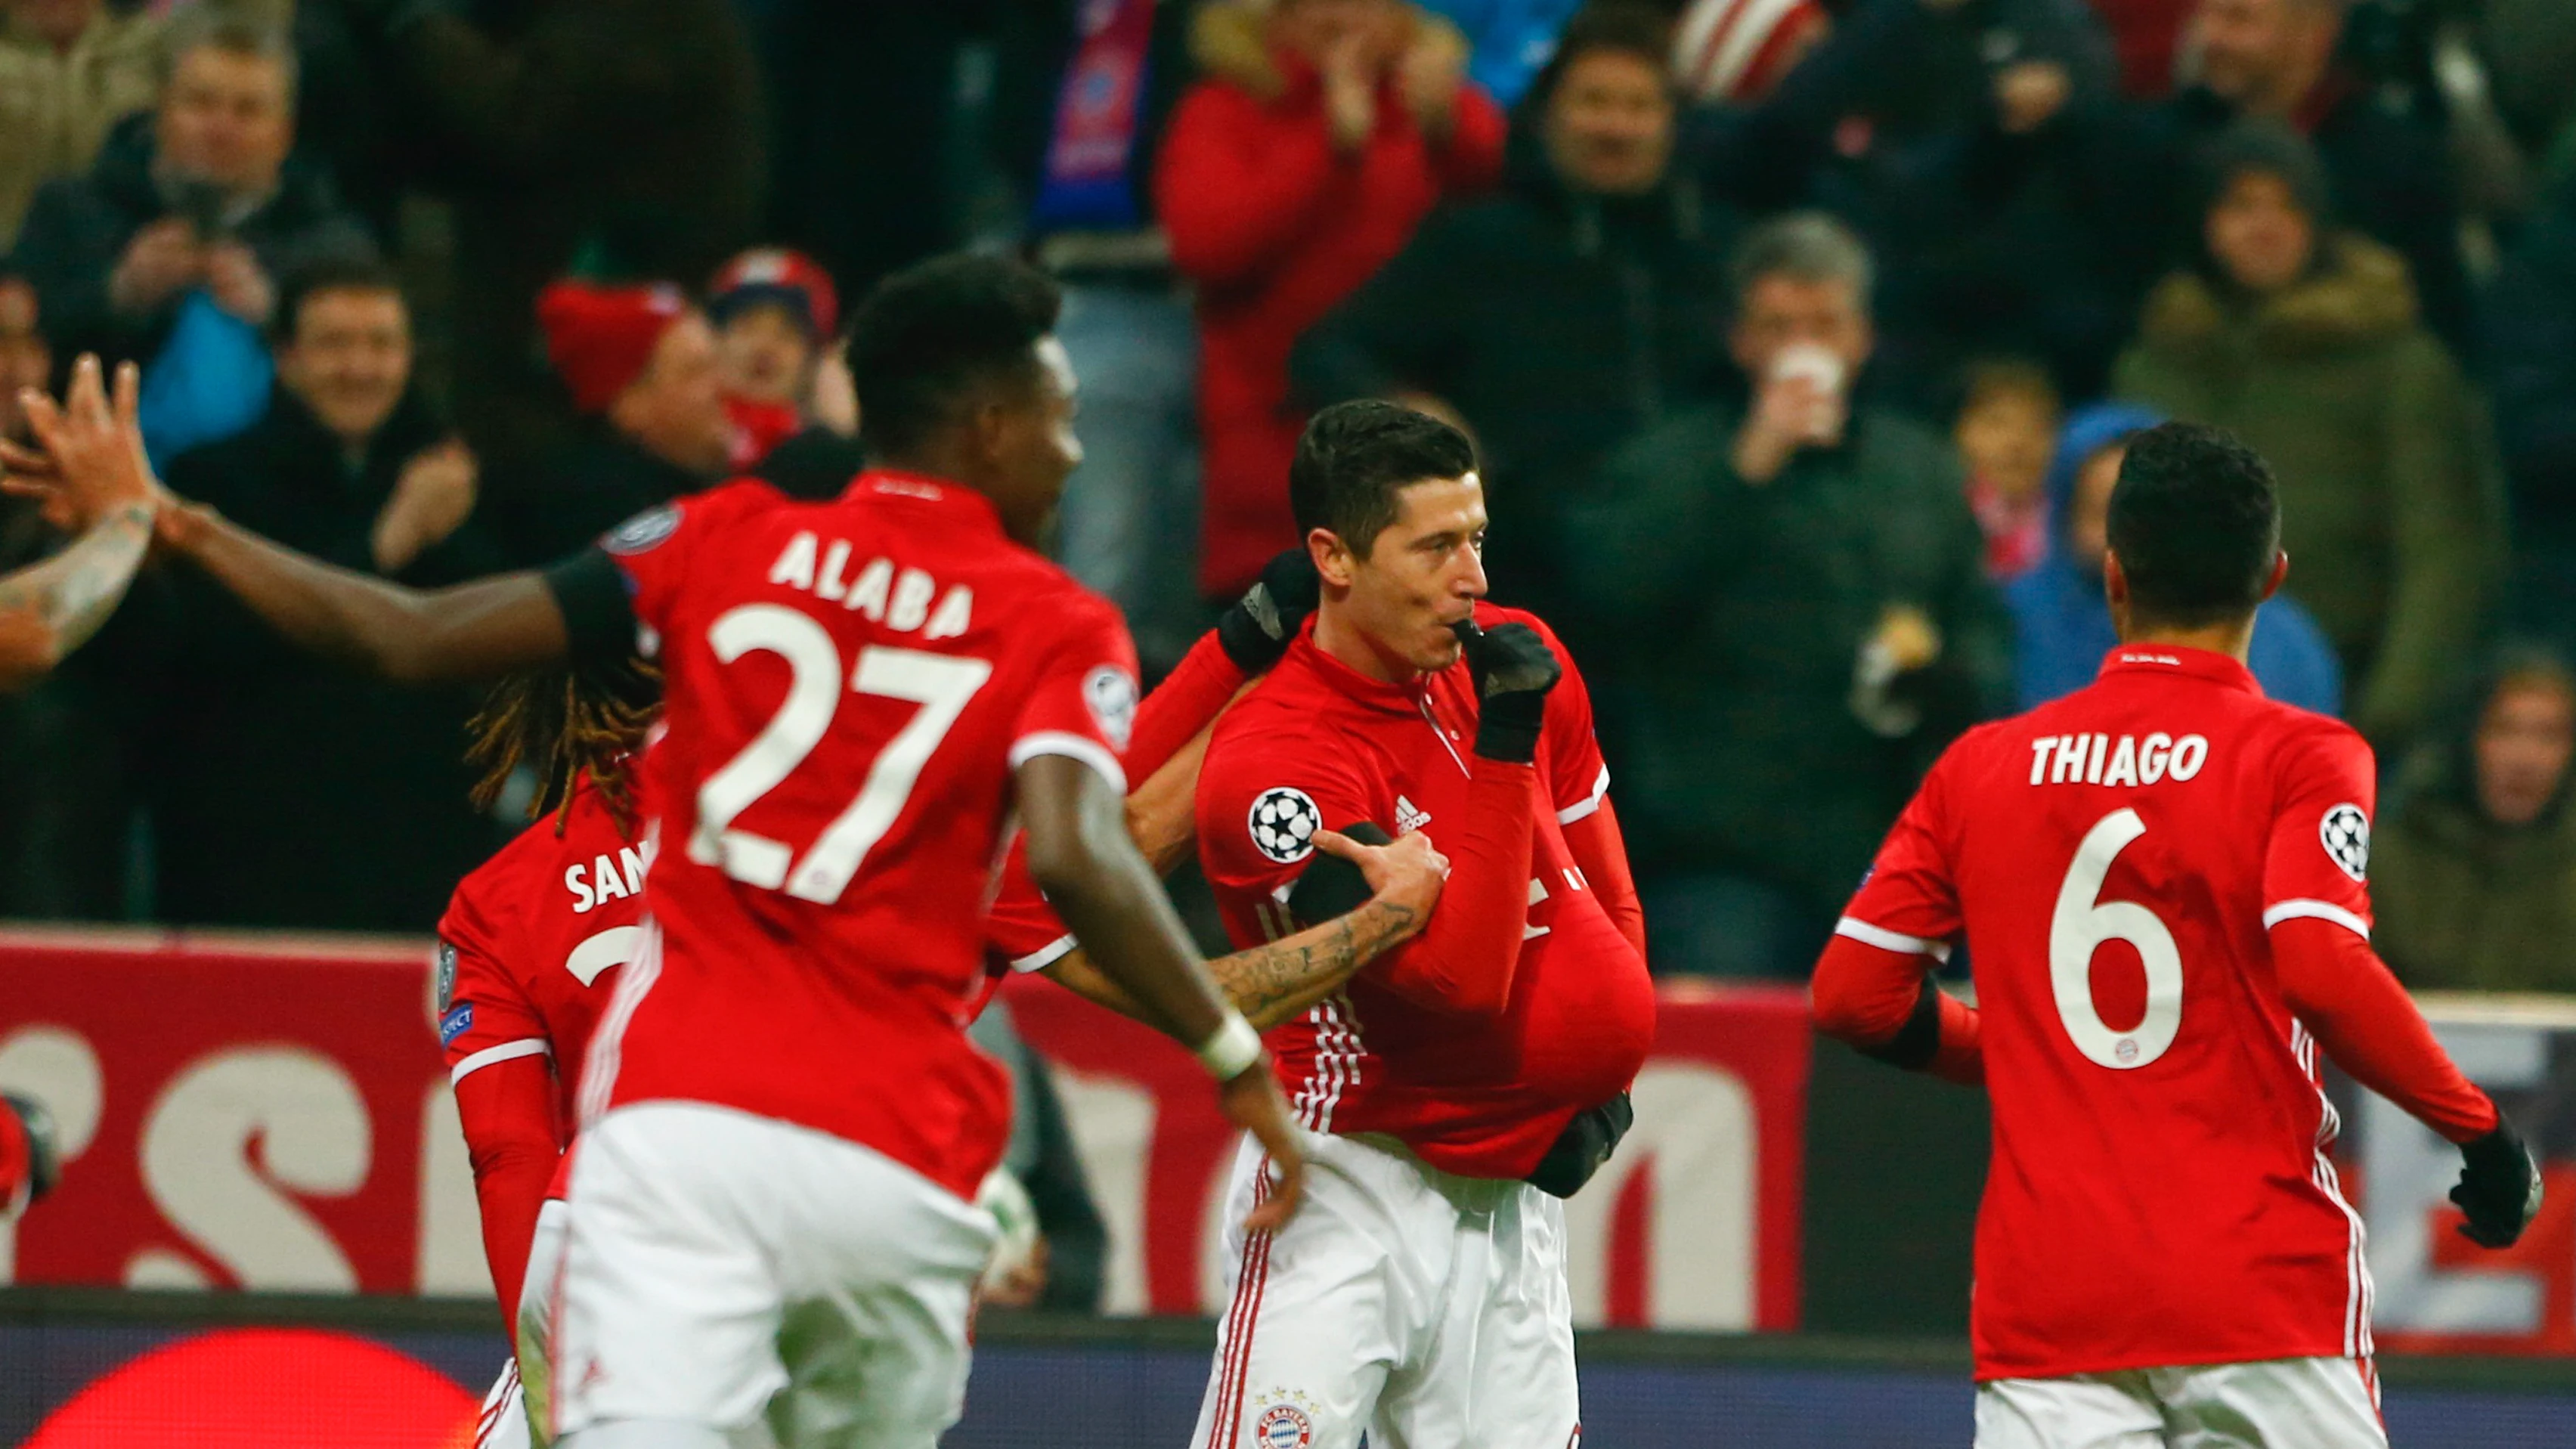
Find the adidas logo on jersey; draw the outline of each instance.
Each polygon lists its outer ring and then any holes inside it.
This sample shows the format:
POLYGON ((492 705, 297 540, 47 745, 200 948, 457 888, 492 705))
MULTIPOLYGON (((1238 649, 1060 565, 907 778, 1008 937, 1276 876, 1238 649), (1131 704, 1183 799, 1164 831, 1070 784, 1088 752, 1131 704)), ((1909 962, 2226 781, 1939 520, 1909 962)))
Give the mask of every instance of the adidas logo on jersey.
POLYGON ((1395 825, 1397 835, 1409 834, 1427 825, 1431 819, 1430 813, 1419 808, 1407 798, 1400 794, 1396 803, 1395 825))

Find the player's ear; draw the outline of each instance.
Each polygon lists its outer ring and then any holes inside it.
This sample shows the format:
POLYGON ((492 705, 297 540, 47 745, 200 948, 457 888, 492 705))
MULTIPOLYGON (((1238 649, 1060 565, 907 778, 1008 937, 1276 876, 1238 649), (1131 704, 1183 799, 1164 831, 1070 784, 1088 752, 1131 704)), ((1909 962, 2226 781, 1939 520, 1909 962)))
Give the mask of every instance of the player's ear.
POLYGON ((2103 579, 2106 600, 2116 609, 2125 607, 2129 598, 2129 588, 2124 569, 2115 551, 2106 550, 2103 563, 2103 579))
POLYGON ((2289 571, 2289 557, 2285 550, 2278 549, 2262 593, 2262 599, 2268 603, 2284 585, 2289 571))
POLYGON ((1346 589, 1352 585, 1357 560, 1340 537, 1328 529, 1318 527, 1309 530, 1305 542, 1319 576, 1325 584, 1346 589))

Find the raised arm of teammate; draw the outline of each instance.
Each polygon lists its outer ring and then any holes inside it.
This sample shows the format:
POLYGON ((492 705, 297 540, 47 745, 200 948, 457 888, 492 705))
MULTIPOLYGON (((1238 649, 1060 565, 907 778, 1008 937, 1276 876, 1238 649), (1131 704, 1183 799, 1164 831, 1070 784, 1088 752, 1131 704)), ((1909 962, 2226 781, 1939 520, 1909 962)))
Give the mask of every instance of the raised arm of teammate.
POLYGON ((1129 835, 1120 788, 1087 762, 1064 755, 1039 754, 1025 760, 1015 771, 1031 874, 1102 972, 1140 1005, 1149 1019, 1199 1055, 1221 1079, 1220 1102, 1229 1118, 1259 1139, 1281 1174, 1272 1192, 1246 1217, 1246 1231, 1275 1230, 1292 1215, 1302 1188, 1303 1157, 1296 1129, 1257 1038, 1212 980, 1153 872, 1129 835), (1251 1035, 1248 1058, 1240 1042, 1251 1035))
POLYGON ((121 374, 116 408, 99 403, 96 359, 83 356, 65 409, 30 392, 27 405, 42 452, 0 445, 13 492, 48 498, 84 528, 102 525, 124 509, 150 509, 163 545, 189 558, 297 645, 388 678, 413 682, 484 677, 563 658, 569 646, 565 619, 544 576, 532 571, 506 574, 436 590, 415 590, 319 562, 225 521, 211 509, 178 501, 154 477, 144 456, 130 385, 121 374))
MULTIPOLYGON (((120 603, 150 541, 154 506, 150 491, 136 487, 134 468, 119 470, 119 491, 88 511, 57 510, 57 516, 80 531, 74 542, 54 557, 0 577, 0 691, 15 691, 36 682, 96 633, 120 603)), ((83 437, 112 437, 116 418, 133 416, 139 391, 139 371, 130 364, 118 369, 114 405, 108 400, 96 358, 85 357, 77 368, 65 409, 58 409, 38 393, 27 393, 26 411, 40 444, 69 446, 75 418, 83 437)))

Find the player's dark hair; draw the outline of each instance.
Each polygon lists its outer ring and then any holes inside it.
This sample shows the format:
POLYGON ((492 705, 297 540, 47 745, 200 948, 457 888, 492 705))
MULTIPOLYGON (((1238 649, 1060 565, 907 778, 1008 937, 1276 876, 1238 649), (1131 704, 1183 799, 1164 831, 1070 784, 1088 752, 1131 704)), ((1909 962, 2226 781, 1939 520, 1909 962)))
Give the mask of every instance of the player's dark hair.
POLYGON ((1008 258, 961 253, 937 257, 889 275, 872 290, 853 319, 846 355, 860 407, 862 435, 873 455, 898 458, 916 450, 982 388, 1033 377, 1033 346, 1054 330, 1061 308, 1061 290, 1048 276, 1008 258))
POLYGON ((1462 432, 1435 418, 1390 402, 1364 399, 1332 405, 1315 414, 1303 432, 1288 475, 1292 515, 1301 535, 1320 527, 1334 534, 1364 559, 1377 536, 1399 516, 1398 493, 1414 483, 1458 478, 1478 469, 1474 447, 1462 432))
POLYGON ((331 292, 389 293, 402 296, 401 278, 388 264, 362 252, 332 250, 289 270, 282 278, 270 323, 270 338, 273 346, 292 346, 306 306, 314 297, 331 292))
POLYGON ((2262 458, 2222 429, 2169 421, 2131 437, 2108 506, 2108 542, 2129 583, 2132 617, 2179 628, 2204 628, 2249 616, 2262 601, 2279 548, 2280 510, 2274 476, 2262 458))
POLYGON ((655 665, 631 655, 615 663, 547 667, 507 676, 494 685, 469 727, 468 762, 484 770, 470 797, 478 808, 490 810, 499 799, 510 777, 524 765, 535 773, 538 787, 526 811, 531 821, 556 811, 558 835, 564 830, 577 780, 586 773, 609 806, 622 834, 634 836, 635 816, 631 764, 662 705, 661 677, 655 665))

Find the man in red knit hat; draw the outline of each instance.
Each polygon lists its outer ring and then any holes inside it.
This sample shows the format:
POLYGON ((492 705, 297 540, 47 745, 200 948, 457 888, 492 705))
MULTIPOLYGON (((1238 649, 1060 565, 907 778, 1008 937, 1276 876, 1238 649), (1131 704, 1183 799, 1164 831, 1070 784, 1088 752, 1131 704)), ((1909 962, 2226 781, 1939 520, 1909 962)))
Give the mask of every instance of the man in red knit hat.
POLYGON ((503 507, 513 553, 525 560, 558 558, 626 517, 712 483, 731 469, 733 431, 719 382, 717 337, 705 316, 672 284, 608 285, 565 279, 549 286, 538 298, 537 313, 549 359, 590 428, 569 455, 542 472, 543 486, 523 489, 503 507))

